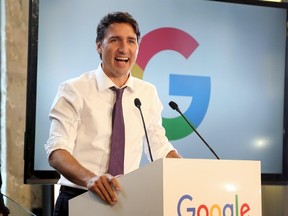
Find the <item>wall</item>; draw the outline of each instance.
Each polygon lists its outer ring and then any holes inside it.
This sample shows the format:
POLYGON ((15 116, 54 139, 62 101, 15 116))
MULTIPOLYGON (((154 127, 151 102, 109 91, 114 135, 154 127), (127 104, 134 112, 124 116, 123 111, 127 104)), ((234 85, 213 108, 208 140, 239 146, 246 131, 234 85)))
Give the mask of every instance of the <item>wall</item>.
POLYGON ((262 208, 263 210, 262 215, 265 216, 288 216, 288 205, 287 207, 288 199, 288 187, 286 186, 262 186, 262 208))
POLYGON ((42 204, 41 185, 35 185, 32 186, 23 184, 23 159, 24 139, 25 117, 26 89, 27 57, 28 25, 28 10, 29 0, 7 0, 5 8, 6 14, 6 51, 7 89, 6 112, 6 139, 7 143, 6 158, 7 158, 6 167, 2 167, 3 176, 7 178, 2 180, 7 184, 6 195, 21 205, 28 209, 40 208, 42 204))

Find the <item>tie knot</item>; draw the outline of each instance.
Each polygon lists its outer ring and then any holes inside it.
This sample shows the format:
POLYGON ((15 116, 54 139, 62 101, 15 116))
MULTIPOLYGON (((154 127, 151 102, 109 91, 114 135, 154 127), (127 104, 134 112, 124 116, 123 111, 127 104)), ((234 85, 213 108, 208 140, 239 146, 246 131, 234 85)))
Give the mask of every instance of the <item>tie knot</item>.
POLYGON ((118 99, 122 99, 122 96, 124 91, 126 87, 120 89, 115 87, 115 86, 111 87, 110 88, 110 89, 116 92, 116 98, 118 99))

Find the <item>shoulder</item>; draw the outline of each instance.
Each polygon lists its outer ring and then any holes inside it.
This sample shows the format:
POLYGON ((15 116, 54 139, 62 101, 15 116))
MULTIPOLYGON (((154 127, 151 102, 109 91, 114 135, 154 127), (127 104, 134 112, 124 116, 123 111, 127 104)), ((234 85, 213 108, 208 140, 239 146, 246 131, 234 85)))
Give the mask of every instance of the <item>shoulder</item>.
POLYGON ((142 91, 140 90, 151 91, 155 91, 156 93, 156 89, 155 85, 147 81, 134 77, 133 76, 133 81, 135 88, 136 89, 142 91))
POLYGON ((95 87, 96 83, 96 77, 95 70, 87 72, 86 72, 82 74, 77 77, 76 77, 66 80, 60 84, 60 89, 65 89, 69 88, 70 89, 84 89, 88 88, 95 87))
POLYGON ((76 77, 71 78, 62 82, 62 84, 75 85, 80 84, 78 83, 88 82, 96 78, 95 72, 97 71, 93 70, 91 71, 90 71, 83 73, 76 77))

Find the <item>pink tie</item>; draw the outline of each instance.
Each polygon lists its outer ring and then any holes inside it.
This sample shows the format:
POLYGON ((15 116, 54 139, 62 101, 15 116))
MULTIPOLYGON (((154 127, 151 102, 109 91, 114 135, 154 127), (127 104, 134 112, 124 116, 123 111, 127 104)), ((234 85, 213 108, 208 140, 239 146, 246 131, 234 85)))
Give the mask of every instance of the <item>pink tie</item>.
POLYGON ((125 88, 120 89, 114 88, 116 87, 111 87, 112 90, 116 92, 116 100, 113 108, 112 119, 112 134, 111 143, 110 158, 108 170, 108 173, 114 176, 125 173, 124 172, 124 163, 125 141, 125 128, 123 115, 122 106, 122 98, 123 92, 125 88))

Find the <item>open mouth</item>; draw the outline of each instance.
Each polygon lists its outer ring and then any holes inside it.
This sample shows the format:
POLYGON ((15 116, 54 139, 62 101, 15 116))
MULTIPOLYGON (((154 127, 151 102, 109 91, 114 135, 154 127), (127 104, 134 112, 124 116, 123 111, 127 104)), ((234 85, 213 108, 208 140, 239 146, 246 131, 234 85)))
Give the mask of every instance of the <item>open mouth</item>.
POLYGON ((129 59, 128 57, 117 57, 114 59, 118 62, 126 62, 127 63, 129 59))

